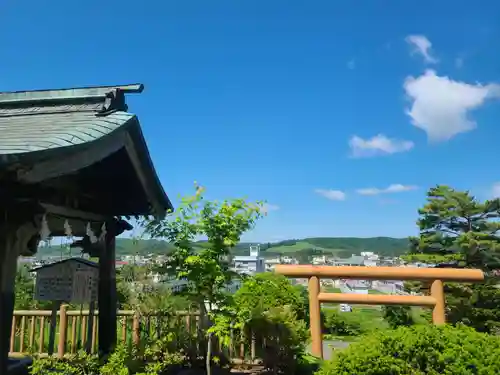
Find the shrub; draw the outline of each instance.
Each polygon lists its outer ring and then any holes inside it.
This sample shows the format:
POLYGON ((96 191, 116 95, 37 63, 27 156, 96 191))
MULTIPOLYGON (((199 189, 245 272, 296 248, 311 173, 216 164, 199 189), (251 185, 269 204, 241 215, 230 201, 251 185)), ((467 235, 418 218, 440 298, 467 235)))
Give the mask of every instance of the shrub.
POLYGON ((104 360, 100 360, 97 355, 90 355, 82 352, 68 358, 60 359, 54 357, 34 359, 33 364, 30 370, 30 375, 163 375, 168 373, 172 370, 177 370, 183 367, 185 359, 180 353, 164 351, 161 343, 154 346, 148 346, 139 352, 129 350, 123 345, 118 346, 115 351, 104 360))
POLYGON ((449 326, 419 325, 421 326, 403 327, 390 331, 380 331, 366 337, 363 341, 353 344, 348 348, 335 354, 333 359, 325 363, 318 375, 362 374, 367 375, 433 375, 500 374, 500 338, 477 332, 470 328, 463 326, 455 327, 449 326))
POLYGON ((359 336, 367 331, 361 316, 355 312, 348 312, 344 313, 340 312, 336 309, 326 309, 322 311, 323 319, 323 333, 338 336, 359 336))
POLYGON ((253 309, 260 311, 267 311, 273 308, 278 307, 289 306, 296 314, 299 319, 303 319, 308 314, 307 299, 307 294, 304 293, 304 288, 292 285, 289 279, 284 276, 268 272, 265 272, 246 279, 239 290, 234 294, 234 303, 238 306, 245 306, 249 311, 253 309))
POLYGON ((413 316, 412 310, 410 306, 392 306, 383 306, 382 309, 384 318, 388 323, 390 327, 394 329, 400 326, 410 326, 415 324, 415 320, 413 316))
POLYGON ((264 366, 275 373, 295 374, 296 366, 304 354, 309 335, 307 327, 304 321, 298 319, 294 311, 287 306, 283 307, 273 308, 259 316, 253 318, 249 323, 247 328, 256 334, 256 340, 265 345, 258 345, 262 348, 258 354, 263 360, 264 366))
POLYGON ((256 356, 263 359, 265 367, 278 373, 294 374, 296 366, 305 351, 305 347, 309 336, 306 323, 303 318, 306 314, 307 299, 303 289, 293 286, 286 277, 271 273, 263 273, 247 278, 240 289, 236 292, 232 299, 233 303, 215 316, 211 330, 221 341, 227 345, 232 337, 238 337, 243 341, 249 342, 250 335, 254 335, 258 352, 256 356))

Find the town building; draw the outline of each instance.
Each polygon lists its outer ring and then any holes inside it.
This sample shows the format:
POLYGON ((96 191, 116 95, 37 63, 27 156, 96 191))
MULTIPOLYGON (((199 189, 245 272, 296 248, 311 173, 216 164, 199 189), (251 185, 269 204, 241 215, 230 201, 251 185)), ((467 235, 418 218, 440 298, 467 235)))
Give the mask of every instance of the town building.
POLYGON ((266 269, 265 264, 265 259, 260 256, 260 245, 256 245, 254 246, 250 246, 250 255, 240 256, 235 256, 233 259, 233 265, 232 270, 240 274, 253 275, 257 273, 265 272, 266 269))

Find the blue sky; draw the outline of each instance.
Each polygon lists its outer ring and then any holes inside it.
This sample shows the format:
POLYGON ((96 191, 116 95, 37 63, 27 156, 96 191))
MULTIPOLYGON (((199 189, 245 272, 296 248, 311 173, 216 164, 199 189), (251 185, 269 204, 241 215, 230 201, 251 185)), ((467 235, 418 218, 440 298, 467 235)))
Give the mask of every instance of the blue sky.
POLYGON ((209 198, 246 197, 252 200, 268 200, 269 215, 245 239, 255 241, 269 241, 310 236, 406 236, 416 233, 417 208, 423 204, 426 189, 438 183, 472 191, 481 199, 500 193, 497 156, 500 112, 500 57, 498 50, 500 35, 500 3, 493 1, 422 1, 322 1, 265 0, 101 1, 96 0, 35 2, 6 0, 0 4, 0 91, 144 82, 145 93, 128 98, 130 110, 138 114, 158 172, 168 194, 176 202, 179 195, 191 193, 194 179, 206 187, 209 198))

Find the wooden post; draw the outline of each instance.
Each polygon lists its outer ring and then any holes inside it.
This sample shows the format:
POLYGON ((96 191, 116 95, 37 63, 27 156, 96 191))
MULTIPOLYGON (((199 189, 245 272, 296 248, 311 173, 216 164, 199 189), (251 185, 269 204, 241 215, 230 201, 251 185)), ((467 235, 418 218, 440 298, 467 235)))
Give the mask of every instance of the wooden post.
POLYGON ((134 346, 138 347, 138 346, 140 342, 140 327, 139 314, 138 312, 134 312, 132 328, 132 341, 134 346))
POLYGON ((62 359, 64 356, 65 352, 67 335, 68 321, 67 314, 66 315, 67 309, 67 305, 61 304, 60 309, 60 320, 59 331, 58 354, 58 358, 62 359))
POLYGON ((95 311, 95 302, 91 301, 89 305, 89 312, 87 320, 87 330, 86 334, 85 349, 88 355, 92 352, 93 342, 94 321, 95 311))
POLYGON ((107 224, 107 231, 105 241, 105 245, 101 252, 99 259, 99 277, 98 300, 98 308, 99 312, 98 317, 98 341, 99 355, 105 356, 113 351, 117 340, 117 306, 116 289, 115 248, 115 223, 113 222, 107 224))
POLYGON ((14 307, 15 295, 14 287, 15 285, 15 277, 17 269, 17 254, 16 249, 9 240, 15 233, 10 232, 7 225, 3 226, 0 222, 0 374, 6 374, 8 365, 8 355, 10 347, 10 341, 14 307))
POLYGON ((50 324, 49 331, 49 335, 48 352, 49 356, 53 355, 55 346, 55 337, 57 321, 57 312, 61 305, 61 301, 54 301, 52 304, 52 311, 50 324))
POLYGON ((38 352, 40 353, 44 353, 44 346, 45 340, 44 342, 45 336, 45 318, 43 315, 40 319, 40 328, 39 339, 38 352))
POLYGON ((431 296, 436 300, 432 315, 433 319, 433 323, 438 325, 446 323, 445 316, 445 304, 443 282, 440 280, 434 280, 431 285, 430 292, 431 296))
POLYGON ((313 355, 322 359, 323 357, 322 333, 321 330, 321 319, 320 302, 318 298, 320 291, 320 282, 318 276, 313 276, 309 278, 308 288, 309 294, 310 316, 310 325, 312 344, 312 353, 313 355))

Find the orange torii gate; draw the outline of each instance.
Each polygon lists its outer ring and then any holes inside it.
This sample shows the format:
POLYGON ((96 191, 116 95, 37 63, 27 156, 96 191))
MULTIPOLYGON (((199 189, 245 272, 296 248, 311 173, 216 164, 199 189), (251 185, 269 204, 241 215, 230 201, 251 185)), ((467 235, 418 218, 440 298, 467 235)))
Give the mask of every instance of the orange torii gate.
POLYGON ((454 282, 480 282, 484 280, 484 273, 478 269, 426 268, 394 267, 331 266, 293 265, 276 265, 275 272, 288 277, 308 279, 308 285, 310 309, 310 325, 312 344, 312 354, 323 359, 323 351, 321 327, 320 302, 381 305, 401 305, 433 307, 432 319, 434 324, 445 324, 445 304, 443 286, 443 281, 454 282), (375 280, 405 280, 424 281, 430 283, 430 296, 383 295, 332 293, 322 293, 320 289, 320 278, 375 280))

